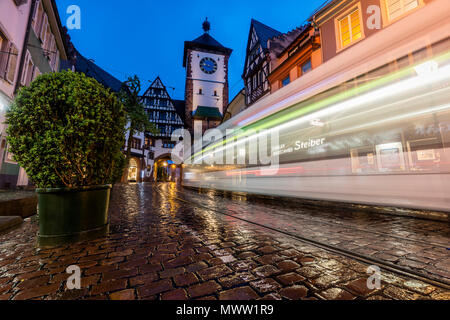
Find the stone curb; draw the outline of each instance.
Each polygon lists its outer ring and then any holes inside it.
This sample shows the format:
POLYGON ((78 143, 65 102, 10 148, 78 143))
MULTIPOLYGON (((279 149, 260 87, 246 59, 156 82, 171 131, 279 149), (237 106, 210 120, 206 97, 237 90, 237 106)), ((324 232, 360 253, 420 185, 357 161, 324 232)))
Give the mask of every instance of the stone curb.
POLYGON ((0 232, 10 229, 21 224, 22 224, 23 221, 21 217, 17 216, 9 216, 7 217, 0 217, 0 232))
POLYGON ((32 196, 34 197, 30 197, 5 201, 0 202, 0 217, 5 216, 17 216, 22 217, 22 219, 35 215, 37 212, 37 202, 38 204, 37 196, 32 196))

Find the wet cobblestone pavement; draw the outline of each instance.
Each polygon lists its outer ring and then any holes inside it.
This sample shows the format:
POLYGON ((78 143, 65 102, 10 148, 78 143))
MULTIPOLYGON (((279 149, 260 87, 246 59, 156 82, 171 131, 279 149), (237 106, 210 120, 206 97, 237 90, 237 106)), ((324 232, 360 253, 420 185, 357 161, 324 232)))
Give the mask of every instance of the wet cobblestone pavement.
MULTIPOLYGON (((41 250, 35 249, 37 226, 36 218, 26 220, 21 227, 0 236, 0 300, 45 299, 160 299, 164 300, 201 299, 398 299, 450 299, 450 291, 416 280, 382 271, 381 289, 367 289, 367 265, 302 242, 296 239, 220 213, 216 210, 236 211, 239 215, 261 219, 259 223, 269 223, 273 226, 281 226, 293 212, 288 208, 280 214, 275 206, 261 203, 244 203, 237 199, 226 199, 214 194, 201 195, 189 190, 184 190, 174 184, 140 185, 117 186, 113 191, 110 210, 111 230, 108 238, 67 246, 41 250), (69 276, 65 271, 69 265, 78 265, 82 271, 82 290, 67 290, 65 284, 69 276), (194 205, 190 201, 201 201, 202 206, 194 205)), ((303 231, 314 237, 322 233, 323 239, 335 240, 361 247, 372 245, 385 245, 367 239, 367 234, 357 234, 369 226, 364 218, 352 219, 351 215, 343 215, 341 223, 354 226, 355 237, 332 216, 310 214, 311 218, 292 223, 292 228, 304 227, 303 231), (333 236, 324 226, 325 221, 337 228, 342 227, 341 238, 333 236)), ((407 239, 421 236, 420 230, 428 230, 420 245, 422 253, 430 249, 443 247, 449 230, 425 221, 424 227, 405 218, 393 218, 398 229, 389 230, 389 234, 396 237, 392 246, 375 250, 405 250, 403 238, 407 239)), ((371 221, 380 242, 388 227, 388 218, 371 221)), ((448 253, 446 258, 439 255, 433 266, 448 273, 448 253)), ((416 243, 409 249, 419 257, 416 243)))
POLYGON ((185 190, 177 196, 201 204, 208 203, 221 211, 236 217, 268 226, 293 234, 378 260, 384 261, 411 271, 435 278, 450 284, 450 227, 449 223, 381 214, 362 212, 344 212, 340 209, 330 209, 302 207, 300 203, 284 202, 280 209, 280 203, 270 200, 252 200, 251 203, 245 202, 245 197, 233 196, 229 198, 225 198, 212 191, 205 191, 200 194, 194 190, 185 190))

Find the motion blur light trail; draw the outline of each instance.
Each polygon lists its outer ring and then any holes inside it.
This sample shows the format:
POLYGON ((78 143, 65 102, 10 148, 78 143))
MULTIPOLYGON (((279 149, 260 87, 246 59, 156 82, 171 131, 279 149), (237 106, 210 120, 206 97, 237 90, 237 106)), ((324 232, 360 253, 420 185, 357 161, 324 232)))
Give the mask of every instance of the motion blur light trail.
MULTIPOLYGON (((331 113, 360 106, 364 107, 363 103, 369 103, 376 99, 387 98, 401 93, 412 92, 418 88, 425 88, 440 81, 449 79, 450 75, 450 66, 445 65, 438 69, 437 66, 439 63, 446 64, 450 58, 450 53, 447 53, 430 61, 413 66, 383 77, 363 85, 335 95, 312 104, 293 110, 286 114, 272 114, 263 119, 240 128, 240 132, 236 136, 228 137, 222 141, 206 147, 201 151, 192 156, 191 160, 195 159, 194 164, 204 160, 209 155, 207 152, 212 150, 219 152, 231 147, 245 143, 255 138, 254 134, 248 138, 246 133, 250 130, 260 131, 265 129, 274 130, 283 130, 300 123, 309 121, 326 116, 331 113), (430 65, 436 66, 430 72, 424 73, 424 71, 418 73, 418 70, 428 70, 430 65), (201 157, 198 157, 201 153, 207 154, 201 157), (394 82, 403 79, 399 84, 394 82), (236 138, 237 142, 230 142, 236 138), (222 145, 223 147, 215 149, 222 145), (293 121, 286 122, 293 119, 293 121)), ((301 102, 281 111, 287 111, 301 106, 301 102)), ((266 135, 270 132, 261 132, 256 135, 258 137, 266 135)), ((260 113, 261 115, 272 110, 269 108, 260 113)), ((239 125, 248 123, 247 119, 240 122, 239 125)), ((278 104, 283 104, 283 101, 278 104)))
MULTIPOLYGON (((278 102, 268 98, 263 99, 256 114, 251 114, 251 109, 243 116, 237 115, 218 129, 235 129, 234 133, 219 141, 210 142, 191 158, 194 162, 185 165, 183 185, 187 186, 280 196, 371 204, 446 211, 450 210, 450 156, 450 50, 450 39, 446 39, 446 53, 429 57, 391 74, 391 62, 371 72, 362 71, 362 75, 279 110, 279 106, 296 99, 291 96, 278 102), (258 151, 254 141, 269 139, 274 132, 278 140, 268 152, 272 157, 277 156, 276 166, 261 162, 254 164, 249 161, 258 151), (226 164, 204 164, 204 160, 231 154, 237 154, 226 164), (262 108, 263 101, 271 101, 266 108, 262 108), (245 164, 236 160, 245 158, 245 164)), ((304 90, 295 95, 302 96, 304 90)))

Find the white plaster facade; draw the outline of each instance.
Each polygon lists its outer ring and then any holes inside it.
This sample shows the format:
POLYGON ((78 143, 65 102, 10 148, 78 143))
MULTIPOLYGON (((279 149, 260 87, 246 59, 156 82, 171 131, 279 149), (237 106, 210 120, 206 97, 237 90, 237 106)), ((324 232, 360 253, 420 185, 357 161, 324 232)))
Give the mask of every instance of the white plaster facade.
MULTIPOLYGON (((5 115, 7 109, 14 99, 14 93, 19 76, 19 67, 24 46, 26 31, 31 8, 31 0, 24 1, 2 0, 0 3, 0 174, 3 173, 3 177, 14 176, 17 170, 17 164, 12 160, 7 151, 5 115)), ((28 179, 23 169, 19 168, 17 185, 27 185, 28 179)))
POLYGON ((224 89, 227 79, 225 60, 225 56, 223 55, 202 52, 194 50, 190 52, 191 56, 191 62, 193 86, 193 100, 194 112, 198 106, 202 106, 217 107, 222 114, 223 112, 223 95, 224 89), (204 57, 208 57, 214 60, 217 64, 217 71, 211 75, 203 72, 200 67, 200 62, 204 57))

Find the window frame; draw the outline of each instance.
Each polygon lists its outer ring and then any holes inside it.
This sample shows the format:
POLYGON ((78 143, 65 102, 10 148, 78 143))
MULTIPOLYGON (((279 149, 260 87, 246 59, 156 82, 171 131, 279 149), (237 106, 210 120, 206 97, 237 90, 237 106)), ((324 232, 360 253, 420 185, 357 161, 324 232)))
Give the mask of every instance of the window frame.
POLYGON ((281 88, 285 87, 291 83, 291 78, 290 74, 288 74, 283 77, 282 78, 280 81, 280 88, 281 88), (284 81, 287 79, 289 79, 289 82, 285 84, 284 85, 284 81))
POLYGON ((13 85, 14 81, 15 83, 17 70, 19 59, 20 50, 11 42, 9 42, 9 54, 6 67, 4 79, 13 85))
MULTIPOLYGON (((346 9, 335 18, 335 29, 336 43, 337 53, 348 48, 361 41, 365 39, 364 20, 363 21, 361 2, 359 2, 346 9), (361 33, 361 37, 358 39, 350 42, 348 45, 344 46, 343 45, 341 37, 341 28, 340 21, 346 18, 352 14, 356 10, 358 10, 358 14, 359 18, 361 33)), ((349 27, 351 31, 351 26, 349 26, 349 27)))
POLYGON ((9 53, 6 53, 10 51, 10 42, 7 36, 3 33, 1 29, 0 30, 0 37, 2 40, 0 47, 0 79, 6 80, 6 76, 8 67, 9 53))
POLYGON ((32 22, 32 26, 34 30, 37 37, 39 38, 42 27, 45 12, 43 7, 42 5, 42 1, 38 0, 37 0, 35 8, 35 12, 33 13, 32 22))
POLYGON ((303 75, 312 71, 313 69, 312 64, 312 60, 313 59, 309 58, 308 59, 304 61, 298 65, 299 71, 299 76, 303 76, 303 75), (304 72, 303 70, 303 66, 305 66, 308 62, 310 65, 310 69, 308 71, 304 72))
POLYGON ((47 14, 46 14, 44 10, 43 14, 43 18, 40 30, 38 37, 41 42, 43 49, 45 45, 46 35, 47 37, 48 19, 47 14))
MULTIPOLYGON (((417 0, 418 2, 418 6, 413 9, 404 12, 399 16, 393 19, 390 19, 389 16, 387 2, 389 0, 380 0, 381 10, 382 11, 383 27, 386 27, 402 19, 408 15, 413 13, 418 10, 422 8, 426 5, 423 0, 417 0)), ((403 2, 405 0, 399 0, 403 2)))

